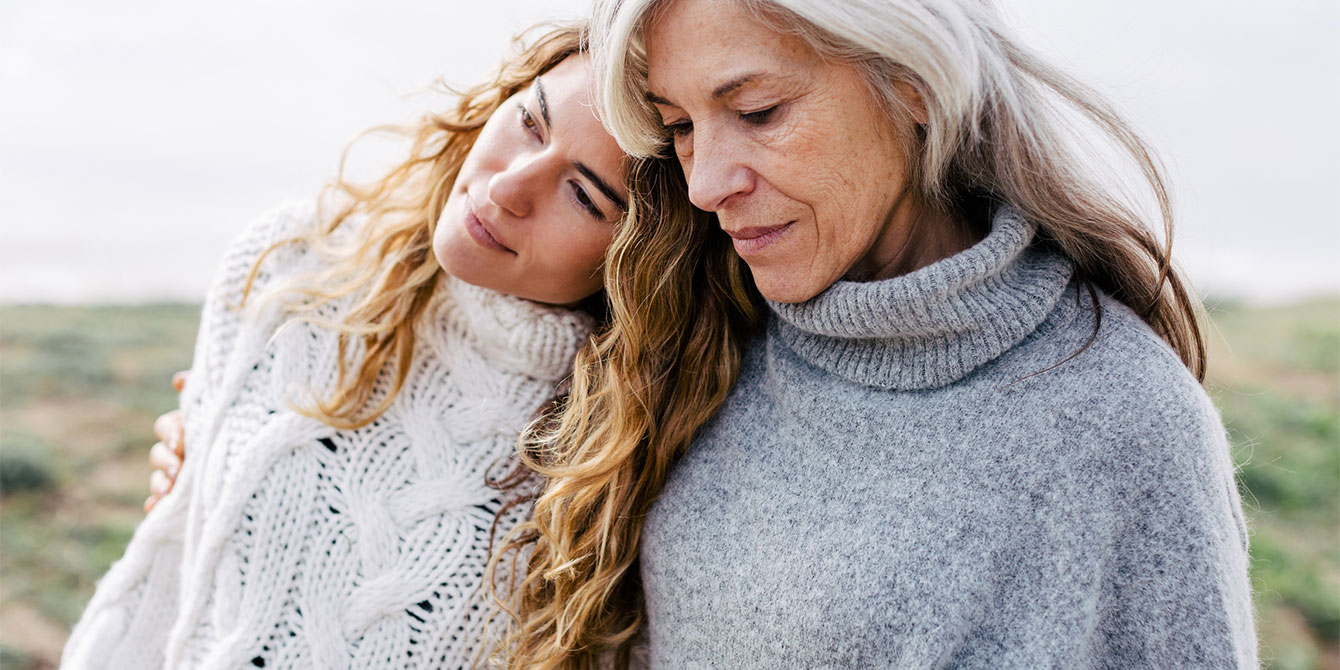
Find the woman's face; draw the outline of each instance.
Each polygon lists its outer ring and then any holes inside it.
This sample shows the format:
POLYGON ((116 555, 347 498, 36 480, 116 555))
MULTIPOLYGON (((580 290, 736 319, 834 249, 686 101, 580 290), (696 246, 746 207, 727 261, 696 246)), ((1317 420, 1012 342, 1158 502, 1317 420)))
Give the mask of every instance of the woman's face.
POLYGON ((434 253, 444 270, 466 282, 539 302, 565 305, 575 303, 602 288, 601 264, 619 218, 626 209, 626 157, 595 116, 591 96, 592 73, 586 56, 571 56, 537 79, 534 84, 506 101, 484 125, 453 186, 437 225, 433 242, 434 253))
POLYGON ((823 59, 800 38, 775 32, 729 0, 674 0, 645 29, 649 66, 649 98, 660 113, 688 179, 690 198, 696 206, 716 213, 765 297, 782 303, 810 299, 844 276, 866 278, 879 275, 904 246, 910 212, 905 151, 899 135, 853 65, 823 59))

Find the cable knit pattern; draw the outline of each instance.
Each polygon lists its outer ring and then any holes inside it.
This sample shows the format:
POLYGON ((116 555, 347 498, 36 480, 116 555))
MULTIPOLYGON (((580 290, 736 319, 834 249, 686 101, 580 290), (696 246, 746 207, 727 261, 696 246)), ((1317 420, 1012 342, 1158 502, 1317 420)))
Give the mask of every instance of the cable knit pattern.
MULTIPOLYGON (((63 668, 470 668, 483 635, 489 599, 480 589, 494 520, 500 537, 528 511, 521 505, 500 516, 501 494, 485 485, 487 471, 506 473, 514 466, 516 437, 571 369, 571 361, 594 325, 585 314, 540 305, 445 278, 424 314, 412 366, 404 387, 384 416, 358 431, 337 430, 292 411, 291 405, 327 391, 335 381, 335 334, 325 328, 287 321, 276 308, 237 310, 246 275, 261 251, 315 223, 315 206, 306 203, 278 209, 250 226, 226 252, 218 279, 204 306, 190 382, 183 397, 189 454, 175 488, 142 523, 120 561, 108 572, 66 646, 63 668)), ((286 245, 268 257, 257 280, 259 290, 301 275, 319 261, 300 244, 286 245)), ((343 302, 322 308, 320 318, 338 321, 343 302)), ((375 390, 379 398, 390 386, 385 374, 375 390)))

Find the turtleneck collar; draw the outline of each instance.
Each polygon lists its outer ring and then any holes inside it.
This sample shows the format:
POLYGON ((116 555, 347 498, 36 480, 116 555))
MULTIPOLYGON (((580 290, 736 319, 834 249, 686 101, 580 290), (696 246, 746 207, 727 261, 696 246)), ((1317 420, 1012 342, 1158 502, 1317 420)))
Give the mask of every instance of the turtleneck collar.
POLYGON ((1003 206, 994 216, 989 236, 969 249, 908 274, 885 280, 866 282, 840 281, 803 304, 768 303, 774 314, 769 337, 777 337, 807 362, 857 383, 889 390, 923 390, 951 384, 992 360, 1033 332, 1049 315, 1064 292, 1074 268, 1060 255, 1028 247, 1035 230, 1015 210, 1003 206))
POLYGON ((444 273, 424 322, 436 325, 424 330, 442 334, 436 339, 442 347, 458 346, 461 341, 478 351, 500 369, 555 383, 571 374, 573 359, 594 328, 595 318, 581 311, 542 304, 472 285, 444 273))

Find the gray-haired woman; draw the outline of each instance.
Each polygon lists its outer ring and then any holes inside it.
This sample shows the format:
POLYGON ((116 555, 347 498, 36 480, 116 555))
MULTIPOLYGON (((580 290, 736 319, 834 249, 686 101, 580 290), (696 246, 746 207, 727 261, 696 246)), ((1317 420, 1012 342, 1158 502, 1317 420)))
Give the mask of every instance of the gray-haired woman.
POLYGON ((719 217, 718 242, 689 240, 683 230, 628 227, 619 233, 606 270, 617 327, 574 378, 571 411, 551 433, 536 467, 551 476, 529 527, 533 543, 514 663, 581 668, 601 646, 624 646, 645 627, 653 668, 904 668, 1251 667, 1257 665, 1247 566, 1248 539, 1221 420, 1201 387, 1206 355, 1192 296, 1138 205, 1125 198, 1111 166, 1088 151, 1090 135, 1101 135, 1139 170, 1164 227, 1172 220, 1165 184, 1150 150, 1103 101, 1013 41, 989 2, 979 0, 606 0, 597 5, 594 47, 605 122, 629 153, 651 155, 673 149, 685 171, 688 198, 719 217), (766 301, 760 331, 747 335, 754 305, 729 289, 751 278, 766 301), (620 281, 647 267, 664 268, 655 282, 620 281))

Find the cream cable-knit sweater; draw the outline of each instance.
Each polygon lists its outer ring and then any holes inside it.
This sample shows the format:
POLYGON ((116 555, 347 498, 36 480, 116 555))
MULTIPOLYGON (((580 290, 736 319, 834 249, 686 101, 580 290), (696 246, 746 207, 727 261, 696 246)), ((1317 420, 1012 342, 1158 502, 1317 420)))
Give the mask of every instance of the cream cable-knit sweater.
MULTIPOLYGON (((503 495, 485 485, 485 472, 509 473, 519 432, 554 392, 593 325, 586 315, 540 305, 444 279, 420 329, 412 370, 390 410, 373 424, 355 431, 338 430, 293 412, 289 402, 329 388, 335 376, 335 337, 330 330, 305 324, 287 324, 277 309, 236 311, 246 274, 261 251, 315 223, 315 206, 309 204, 282 208, 256 221, 232 244, 204 307, 190 382, 183 396, 189 454, 172 494, 166 496, 140 526, 121 560, 106 575, 64 649, 64 668, 459 668, 474 662, 491 602, 480 590, 495 517, 499 537, 523 516, 524 505, 498 517, 503 495)), ((317 255, 292 244, 268 257, 258 281, 261 288, 312 269, 317 255)), ((322 313, 327 319, 339 318, 339 305, 322 313)))

